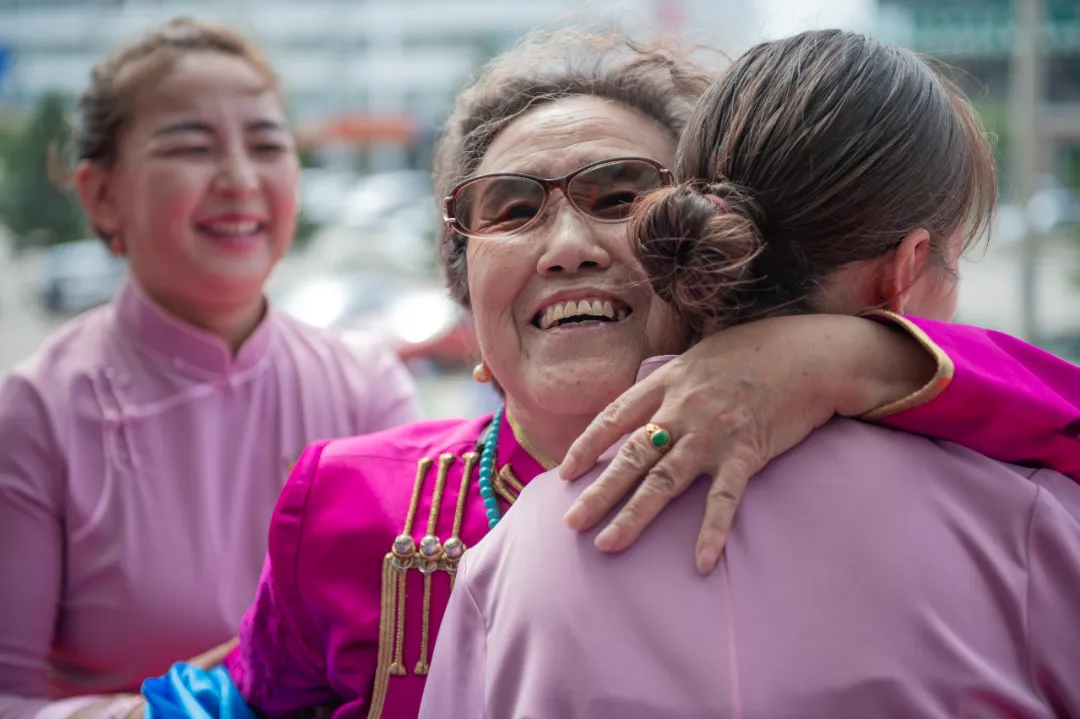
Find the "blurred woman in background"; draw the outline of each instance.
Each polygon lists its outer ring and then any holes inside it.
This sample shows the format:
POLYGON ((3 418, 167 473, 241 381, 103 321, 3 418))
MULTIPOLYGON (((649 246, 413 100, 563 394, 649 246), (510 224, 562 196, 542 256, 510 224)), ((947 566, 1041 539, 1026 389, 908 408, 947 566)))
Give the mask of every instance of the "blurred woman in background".
POLYGON ((116 50, 92 70, 89 87, 78 102, 75 185, 92 225, 113 252, 127 258, 131 276, 112 303, 68 322, 0 384, 0 652, 0 718, 122 712, 143 679, 232 638, 254 594, 265 550, 270 515, 294 459, 316 439, 371 432, 417 418, 412 381, 391 351, 373 346, 353 351, 326 333, 296 322, 268 307, 262 290, 270 272, 290 247, 297 218, 299 165, 277 80, 256 48, 228 29, 177 19, 116 50))

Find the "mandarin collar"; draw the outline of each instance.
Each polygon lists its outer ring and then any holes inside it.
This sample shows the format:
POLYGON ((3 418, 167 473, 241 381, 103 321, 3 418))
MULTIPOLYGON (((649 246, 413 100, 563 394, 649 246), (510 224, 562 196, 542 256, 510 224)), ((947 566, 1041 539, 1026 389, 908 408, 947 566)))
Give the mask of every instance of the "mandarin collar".
POLYGON ((132 277, 128 277, 113 301, 118 322, 125 334, 131 341, 185 374, 206 375, 229 375, 252 369, 267 356, 271 345, 274 309, 269 307, 260 323, 234 356, 228 344, 218 336, 195 327, 177 318, 152 300, 132 277))

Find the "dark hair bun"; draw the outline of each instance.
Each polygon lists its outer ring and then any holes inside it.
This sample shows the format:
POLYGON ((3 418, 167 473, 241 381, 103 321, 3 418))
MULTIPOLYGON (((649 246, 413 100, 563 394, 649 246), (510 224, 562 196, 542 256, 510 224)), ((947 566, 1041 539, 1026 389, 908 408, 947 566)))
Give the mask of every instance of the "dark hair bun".
POLYGON ((685 184, 659 189, 645 197, 632 216, 631 233, 639 260, 655 292, 697 330, 707 320, 736 321, 744 304, 748 287, 756 281, 753 271, 754 260, 765 246, 757 223, 751 216, 758 214, 746 193, 726 182, 702 187, 685 184))

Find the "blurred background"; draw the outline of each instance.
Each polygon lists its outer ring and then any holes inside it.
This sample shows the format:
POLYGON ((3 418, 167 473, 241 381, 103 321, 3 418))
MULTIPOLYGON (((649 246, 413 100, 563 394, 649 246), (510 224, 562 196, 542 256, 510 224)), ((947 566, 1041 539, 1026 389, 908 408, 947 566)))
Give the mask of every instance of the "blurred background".
POLYGON ((286 312, 359 341, 373 332, 401 347, 420 382, 428 416, 471 414, 491 399, 471 382, 467 321, 445 296, 436 270, 433 240, 438 215, 428 176, 434 139, 457 91, 483 63, 537 25, 570 22, 619 27, 640 38, 674 35, 736 55, 753 43, 815 27, 841 27, 867 32, 950 63, 997 138, 1002 204, 990 246, 977 248, 964 263, 959 320, 1015 333, 1071 361, 1080 361, 1080 0, 494 0, 0 0, 0 376, 29 353, 66 318, 108 300, 125 271, 90 234, 73 198, 50 180, 48 168, 49 143, 66 138, 74 100, 87 82, 89 69, 111 46, 178 14, 227 23, 259 43, 283 80, 305 162, 301 227, 294 251, 271 280, 270 294, 286 312))

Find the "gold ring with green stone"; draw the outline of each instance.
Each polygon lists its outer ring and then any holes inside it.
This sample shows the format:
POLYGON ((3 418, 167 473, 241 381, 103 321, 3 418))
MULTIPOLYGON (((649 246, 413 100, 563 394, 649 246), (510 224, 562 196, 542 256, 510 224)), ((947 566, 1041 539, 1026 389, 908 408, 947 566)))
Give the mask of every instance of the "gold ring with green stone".
POLYGON ((666 453, 672 447, 672 439, 670 433, 662 427, 653 423, 645 424, 645 430, 652 446, 662 453, 666 453))

